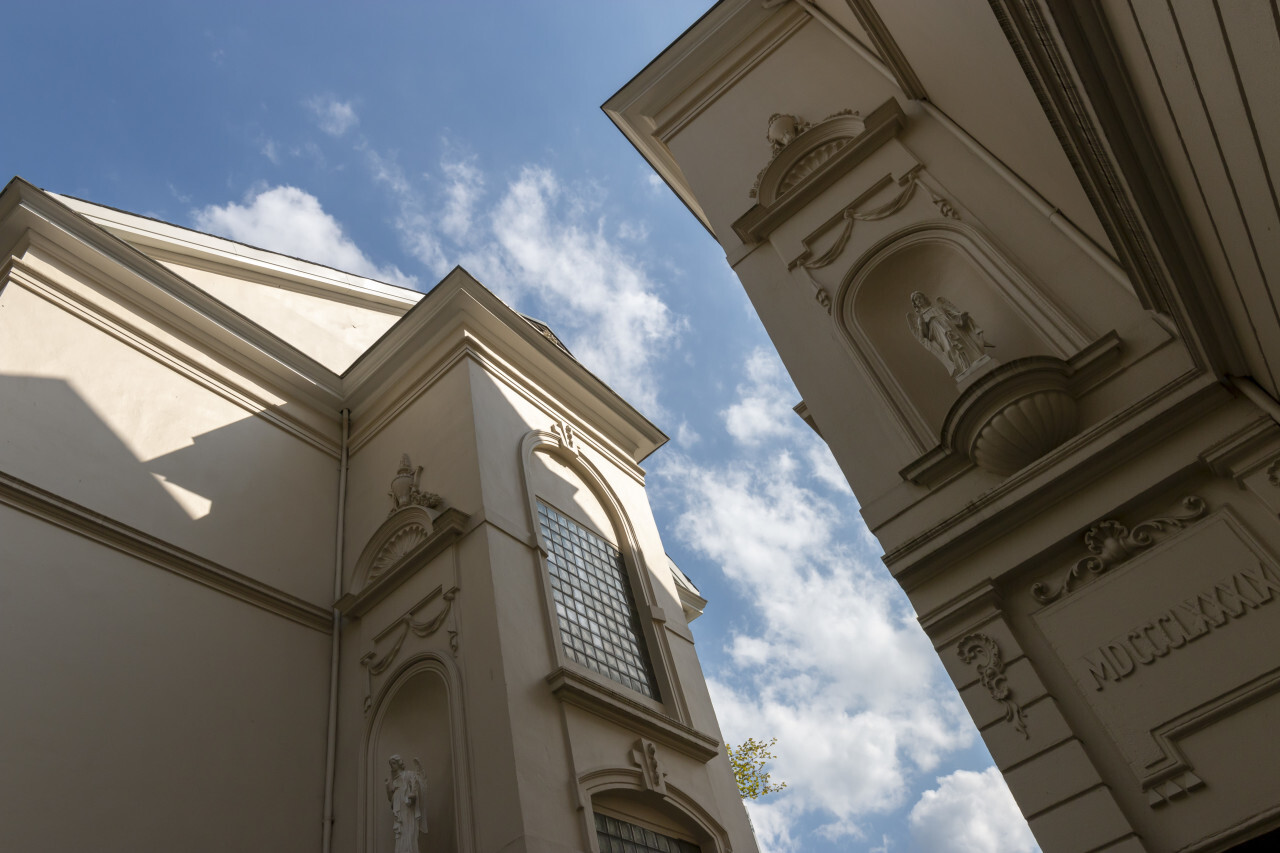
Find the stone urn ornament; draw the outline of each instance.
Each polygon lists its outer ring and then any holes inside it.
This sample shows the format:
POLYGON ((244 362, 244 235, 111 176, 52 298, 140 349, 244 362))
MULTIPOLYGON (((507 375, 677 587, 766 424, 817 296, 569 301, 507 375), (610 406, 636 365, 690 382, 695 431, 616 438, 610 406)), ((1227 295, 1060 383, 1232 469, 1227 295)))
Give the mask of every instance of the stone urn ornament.
POLYGON ((389 494, 393 501, 393 506, 389 514, 410 506, 421 506, 434 509, 441 505, 442 500, 439 495, 421 490, 418 484, 424 467, 412 465, 409 455, 405 452, 402 456, 399 468, 391 483, 389 494))

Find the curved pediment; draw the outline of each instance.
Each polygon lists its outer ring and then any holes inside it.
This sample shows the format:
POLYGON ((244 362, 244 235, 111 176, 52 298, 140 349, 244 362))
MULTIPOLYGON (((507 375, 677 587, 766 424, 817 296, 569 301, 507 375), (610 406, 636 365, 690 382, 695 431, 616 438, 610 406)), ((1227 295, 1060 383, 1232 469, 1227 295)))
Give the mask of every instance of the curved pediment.
POLYGON ((350 591, 334 605, 349 618, 358 618, 441 553, 458 542, 469 528, 469 515, 454 508, 448 508, 433 517, 424 507, 410 506, 395 511, 378 529, 370 539, 356 562, 350 591))
POLYGON ((733 224, 734 231, 746 242, 751 243, 766 237, 779 224, 821 193, 893 137, 905 123, 905 116, 895 100, 891 98, 864 117, 847 109, 813 124, 791 114, 776 114, 770 117, 767 136, 773 151, 771 160, 759 174, 750 195, 757 203, 733 224))
POLYGON ((430 538, 434 530, 434 519, 428 510, 422 506, 410 505, 394 511, 370 539, 357 562, 354 576, 356 589, 362 588, 395 569, 404 562, 424 543, 430 538))
POLYGON ((812 125, 793 115, 776 114, 770 118, 768 137, 774 148, 774 158, 759 174, 750 196, 759 199, 761 204, 770 204, 791 190, 865 132, 866 124, 855 111, 845 110, 812 125))

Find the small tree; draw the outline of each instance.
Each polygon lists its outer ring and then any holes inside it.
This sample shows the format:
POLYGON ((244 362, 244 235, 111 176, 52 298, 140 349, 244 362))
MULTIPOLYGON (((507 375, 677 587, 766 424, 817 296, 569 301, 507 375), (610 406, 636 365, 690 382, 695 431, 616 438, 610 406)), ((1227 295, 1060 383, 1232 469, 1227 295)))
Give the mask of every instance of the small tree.
POLYGON ((770 778, 770 774, 764 770, 767 762, 776 757, 769 751, 776 743, 777 737, 766 743, 750 738, 737 747, 726 743, 726 748, 739 790, 742 798, 755 800, 759 797, 782 790, 787 787, 785 782, 772 783, 770 778))

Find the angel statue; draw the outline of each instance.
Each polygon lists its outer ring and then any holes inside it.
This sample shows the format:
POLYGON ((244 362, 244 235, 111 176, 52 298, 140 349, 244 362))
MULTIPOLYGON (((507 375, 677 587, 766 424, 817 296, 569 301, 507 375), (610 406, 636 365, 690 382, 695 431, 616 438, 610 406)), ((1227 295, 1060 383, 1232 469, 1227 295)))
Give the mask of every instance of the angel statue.
POLYGON ((420 762, 415 758, 413 771, 408 769, 399 755, 392 755, 389 760, 391 775, 386 781, 386 789, 391 805, 395 843, 394 848, 395 853, 421 853, 418 835, 426 833, 427 827, 422 804, 423 773, 420 762))
POLYGON ((914 310, 907 314, 908 325, 915 338, 947 367, 951 377, 958 379, 972 369, 991 360, 984 350, 994 346, 985 342, 983 331, 968 313, 961 310, 944 297, 938 297, 933 305, 921 291, 914 291, 910 297, 914 310))

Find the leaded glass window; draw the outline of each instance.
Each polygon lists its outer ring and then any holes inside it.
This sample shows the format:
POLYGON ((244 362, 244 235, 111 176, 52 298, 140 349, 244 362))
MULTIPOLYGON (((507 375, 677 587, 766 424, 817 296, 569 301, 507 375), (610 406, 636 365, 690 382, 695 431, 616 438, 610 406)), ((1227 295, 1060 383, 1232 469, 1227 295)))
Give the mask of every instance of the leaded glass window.
POLYGON ((541 531, 548 548, 547 563, 564 652, 576 662, 604 676, 653 698, 658 698, 651 666, 645 649, 625 566, 620 552, 601 537, 539 501, 538 509, 541 531))
POLYGON ((595 813, 595 824, 601 853, 700 853, 699 847, 689 842, 673 838, 618 819, 595 813))

